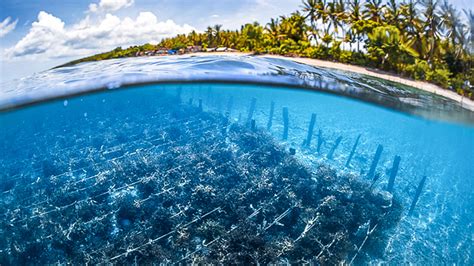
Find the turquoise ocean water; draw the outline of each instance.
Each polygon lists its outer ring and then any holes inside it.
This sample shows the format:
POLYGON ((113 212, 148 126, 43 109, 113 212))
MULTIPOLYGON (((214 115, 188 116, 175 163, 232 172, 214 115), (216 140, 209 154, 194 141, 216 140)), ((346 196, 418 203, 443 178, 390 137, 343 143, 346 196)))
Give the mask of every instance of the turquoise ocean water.
POLYGON ((449 264, 472 265, 473 261, 474 114, 451 101, 395 84, 359 75, 311 67, 285 61, 248 57, 209 57, 204 58, 128 59, 84 64, 74 67, 47 71, 30 78, 2 85, 0 124, 0 206, 2 218, 0 224, 0 265, 69 262, 99 262, 138 263, 191 261, 260 263, 281 262, 351 263, 384 262, 392 264, 449 264), (386 218, 365 216, 356 209, 366 209, 364 198, 373 203, 372 198, 380 197, 391 206, 377 205, 381 214, 399 203, 399 214, 390 226, 383 227, 376 220, 386 218), (361 186, 361 200, 355 201, 357 189, 338 180, 325 184, 329 192, 319 199, 320 190, 310 190, 312 182, 322 187, 324 176, 322 167, 330 168, 335 177, 347 177, 361 186), (289 158, 306 170, 273 170, 288 163, 289 158), (322 207, 331 199, 336 199, 330 208, 345 212, 333 216, 322 207), (283 193, 289 208, 278 209, 278 201, 283 193), (310 203, 296 188, 305 183, 310 203), (257 238, 248 241, 232 236, 236 232, 257 238), (264 147, 275 147, 279 153, 268 153, 264 147), (264 188, 268 192, 245 197, 264 188), (230 192, 241 187, 239 194, 230 192), (225 252, 236 256, 226 258, 225 252), (248 151, 241 147, 251 145, 248 151))

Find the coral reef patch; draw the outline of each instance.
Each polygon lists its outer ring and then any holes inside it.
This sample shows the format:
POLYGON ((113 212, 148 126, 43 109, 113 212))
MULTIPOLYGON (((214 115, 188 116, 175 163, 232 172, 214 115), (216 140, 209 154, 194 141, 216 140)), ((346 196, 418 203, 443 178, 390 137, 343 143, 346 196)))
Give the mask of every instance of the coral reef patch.
POLYGON ((20 170, 11 165, 1 165, 5 170, 0 178, 0 265, 71 263, 75 264, 109 262, 121 264, 158 262, 169 263, 255 264, 280 262, 334 264, 342 262, 361 262, 380 255, 390 231, 400 220, 402 208, 398 200, 387 192, 372 189, 370 182, 363 177, 339 173, 325 165, 306 165, 264 130, 230 121, 225 115, 203 111, 170 95, 162 97, 162 104, 155 109, 157 116, 145 117, 141 120, 118 116, 113 118, 98 115, 88 118, 89 123, 95 125, 94 134, 86 127, 78 127, 60 139, 52 132, 42 150, 43 155, 32 158, 30 174, 12 175, 20 170))

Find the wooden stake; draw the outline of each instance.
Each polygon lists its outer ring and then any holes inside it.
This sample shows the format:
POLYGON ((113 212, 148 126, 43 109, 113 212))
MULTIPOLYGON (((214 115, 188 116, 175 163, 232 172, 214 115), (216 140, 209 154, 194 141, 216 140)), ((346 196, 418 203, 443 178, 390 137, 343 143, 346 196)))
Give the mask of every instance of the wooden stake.
POLYGON ((272 126, 272 123, 274 112, 275 103, 272 100, 271 104, 269 118, 267 125, 267 130, 270 130, 272 126))
POLYGON ((250 125, 251 120, 252 120, 256 105, 256 98, 252 98, 251 103, 249 109, 248 115, 246 123, 248 125, 250 125))
POLYGON ((335 151, 339 145, 342 139, 342 136, 340 136, 336 139, 335 143, 331 149, 327 156, 328 159, 332 159, 335 151))
POLYGON ((369 171, 367 177, 370 179, 372 179, 374 176, 378 162, 379 162, 381 154, 383 150, 383 146, 382 145, 378 145, 377 149, 375 154, 369 171))
POLYGON ((391 168, 389 180, 387 187, 387 191, 391 192, 393 191, 395 179, 398 172, 400 162, 401 158, 400 156, 395 156, 393 163, 392 170, 391 168))
POLYGON ((413 213, 413 211, 420 196, 424 186, 424 184, 426 180, 426 176, 424 176, 420 182, 417 188, 415 196, 413 200, 410 208, 409 211, 408 215, 411 216, 413 213))
POLYGON ((316 114, 313 113, 311 116, 311 118, 308 130, 307 137, 304 143, 304 146, 309 147, 311 142, 313 133, 316 120, 316 114))
POLYGON ((289 116, 288 107, 283 107, 283 121, 284 127, 282 140, 287 140, 288 138, 288 134, 289 120, 289 116))
POLYGON ((349 167, 350 163, 352 159, 358 144, 361 136, 361 134, 359 134, 353 146, 347 161, 345 165, 347 167, 349 167))
POLYGON ((322 130, 319 130, 318 133, 317 149, 317 152, 320 153, 322 145, 324 142, 324 140, 322 134, 322 130))

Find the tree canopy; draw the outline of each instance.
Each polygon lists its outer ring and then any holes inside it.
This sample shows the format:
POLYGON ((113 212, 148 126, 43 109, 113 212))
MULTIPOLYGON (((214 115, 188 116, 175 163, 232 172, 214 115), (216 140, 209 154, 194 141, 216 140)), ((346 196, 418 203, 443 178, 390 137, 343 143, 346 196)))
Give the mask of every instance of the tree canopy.
POLYGON ((224 30, 221 25, 210 26, 203 32, 193 32, 163 39, 158 45, 147 44, 140 46, 133 46, 126 49, 117 48, 112 51, 74 61, 69 64, 113 58, 136 56, 140 52, 154 50, 159 48, 178 49, 198 45, 204 48, 226 47, 245 52, 266 53, 315 58, 374 67, 415 79, 429 81, 467 96, 473 98, 474 70, 474 13, 470 10, 459 11, 446 0, 404 0, 400 1, 394 0, 303 0, 300 10, 294 12, 287 16, 274 17, 265 26, 255 22, 242 25, 239 30, 224 30))

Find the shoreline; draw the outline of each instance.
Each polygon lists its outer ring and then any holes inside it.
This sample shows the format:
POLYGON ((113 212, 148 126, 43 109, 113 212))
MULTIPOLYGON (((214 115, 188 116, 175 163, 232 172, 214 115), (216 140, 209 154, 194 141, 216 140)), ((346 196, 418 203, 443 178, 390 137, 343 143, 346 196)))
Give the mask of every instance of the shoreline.
POLYGON ((336 62, 322 60, 310 58, 296 57, 287 57, 280 55, 271 55, 267 54, 261 55, 253 55, 252 53, 236 52, 197 52, 199 53, 184 54, 187 55, 201 56, 212 55, 251 55, 261 57, 274 58, 288 60, 313 66, 333 69, 351 72, 370 76, 406 85, 417 89, 435 94, 456 101, 463 107, 474 112, 474 101, 460 95, 455 92, 445 89, 431 83, 423 81, 417 81, 380 70, 371 68, 336 62))

